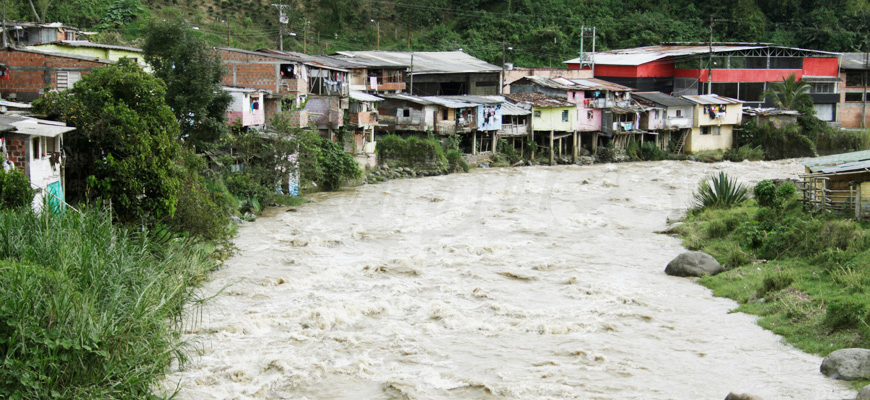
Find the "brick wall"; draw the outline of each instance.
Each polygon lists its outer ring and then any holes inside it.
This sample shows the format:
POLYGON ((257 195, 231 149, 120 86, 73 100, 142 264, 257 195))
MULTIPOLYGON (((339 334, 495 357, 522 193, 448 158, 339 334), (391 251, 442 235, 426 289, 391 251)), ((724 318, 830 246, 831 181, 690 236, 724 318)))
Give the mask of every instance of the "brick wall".
POLYGON ((24 51, 9 48, 0 51, 0 63, 4 63, 9 67, 10 73, 9 79, 0 80, 0 92, 6 97, 13 92, 18 100, 26 101, 36 99, 46 87, 57 89, 57 71, 75 71, 80 72, 82 76, 86 75, 94 68, 105 66, 105 63, 24 51))
MULTIPOLYGON (((263 89, 278 94, 295 94, 299 92, 299 88, 306 88, 306 85, 299 85, 301 78, 291 79, 281 79, 278 67, 282 64, 297 64, 291 61, 280 59, 266 55, 257 55, 221 49, 220 54, 226 69, 222 84, 232 86, 263 89)), ((307 93, 306 89, 303 93, 307 93)))
POLYGON ((28 157, 28 153, 25 146, 28 144, 27 138, 23 136, 11 134, 6 134, 5 136, 7 155, 10 161, 14 163, 16 169, 24 169, 28 157))
MULTIPOLYGON (((861 117, 863 104, 859 102, 855 103, 841 103, 839 106, 839 120, 843 128, 861 128, 861 117)), ((865 115, 865 127, 870 127, 870 102, 868 102, 867 109, 865 115)))

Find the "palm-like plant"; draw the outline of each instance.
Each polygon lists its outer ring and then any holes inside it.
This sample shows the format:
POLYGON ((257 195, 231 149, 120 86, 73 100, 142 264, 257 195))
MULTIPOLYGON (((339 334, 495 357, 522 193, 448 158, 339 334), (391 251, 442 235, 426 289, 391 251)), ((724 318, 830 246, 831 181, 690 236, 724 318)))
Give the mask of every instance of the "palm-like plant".
POLYGON ((778 108, 791 110, 795 110, 813 105, 812 99, 809 93, 811 87, 806 82, 798 81, 795 74, 791 74, 789 77, 785 78, 780 82, 772 83, 762 94, 762 100, 768 101, 778 108))
POLYGON ((730 207, 740 203, 748 199, 748 188, 742 184, 738 183, 736 179, 730 178, 725 173, 720 171, 718 176, 714 175, 700 184, 698 190, 694 195, 694 199, 696 207, 701 209, 711 207, 730 207))

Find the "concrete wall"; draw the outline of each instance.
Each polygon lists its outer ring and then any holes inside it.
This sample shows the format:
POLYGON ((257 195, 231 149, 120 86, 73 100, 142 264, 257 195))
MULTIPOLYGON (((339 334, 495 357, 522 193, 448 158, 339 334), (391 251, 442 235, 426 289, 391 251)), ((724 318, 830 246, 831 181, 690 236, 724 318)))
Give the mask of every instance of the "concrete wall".
POLYGON ((736 125, 742 123, 742 104, 729 104, 724 107, 726 107, 726 115, 722 118, 711 118, 709 113, 704 112, 705 105, 695 105, 693 115, 693 127, 731 124, 736 125))
POLYGON ((260 93, 229 92, 234 99, 227 113, 227 123, 234 124, 237 120, 241 120, 241 126, 252 126, 263 125, 265 122, 265 109, 266 105, 264 101, 264 96, 260 93), (251 108, 254 102, 256 105, 256 109, 251 108))
MULTIPOLYGON (((594 108, 591 103, 586 105, 585 91, 570 91, 568 94, 568 101, 577 105, 577 109, 579 113, 577 117, 577 130, 584 132, 598 131, 601 129, 602 117, 602 109, 594 108)), ((572 71, 587 72, 589 70, 574 70, 572 71)))
POLYGON ((571 132, 576 130, 577 122, 577 114, 578 112, 576 107, 533 107, 531 125, 532 130, 537 131, 548 131, 571 132), (568 121, 563 121, 563 112, 567 112, 568 121), (535 117, 535 111, 540 111, 540 117, 535 117))
POLYGON ((719 134, 701 134, 701 127, 692 128, 691 133, 686 142, 684 151, 687 153, 693 153, 705 150, 725 150, 733 147, 733 125, 719 125, 719 134))

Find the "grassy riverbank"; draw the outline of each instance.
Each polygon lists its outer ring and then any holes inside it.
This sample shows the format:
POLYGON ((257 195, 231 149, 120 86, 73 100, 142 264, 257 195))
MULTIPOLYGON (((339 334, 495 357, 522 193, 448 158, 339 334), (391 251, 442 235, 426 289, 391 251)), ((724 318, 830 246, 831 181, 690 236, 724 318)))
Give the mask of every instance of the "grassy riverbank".
POLYGON ((69 210, 65 215, 36 215, 29 211, 3 211, 0 215, 0 360, 0 398, 40 399, 151 398, 151 387, 175 357, 181 356, 177 335, 182 305, 191 299, 190 288, 197 284, 215 264, 209 258, 207 249, 178 240, 169 240, 159 243, 146 234, 130 231, 112 224, 109 218, 95 211, 78 214, 69 210))
POLYGON ((757 315, 761 326, 783 336, 787 342, 805 351, 823 356, 837 349, 851 347, 870 347, 870 296, 865 289, 870 283, 870 225, 854 221, 843 215, 814 214, 805 211, 793 194, 780 199, 774 199, 763 207, 754 199, 729 208, 711 208, 690 210, 684 223, 673 228, 683 239, 684 247, 709 253, 726 266, 726 273, 700 279, 700 283, 712 289, 715 295, 734 299, 741 305, 735 310, 757 315))

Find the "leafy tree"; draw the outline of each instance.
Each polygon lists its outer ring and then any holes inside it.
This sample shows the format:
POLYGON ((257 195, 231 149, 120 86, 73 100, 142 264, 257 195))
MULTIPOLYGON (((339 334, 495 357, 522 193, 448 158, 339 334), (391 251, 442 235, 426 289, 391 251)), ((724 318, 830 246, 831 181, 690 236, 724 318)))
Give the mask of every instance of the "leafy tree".
POLYGON ((24 175, 21 170, 14 170, 7 172, 0 168, 0 208, 8 208, 29 207, 35 194, 30 185, 30 181, 24 175))
POLYGON ((178 20, 151 23, 145 32, 144 57, 154 70, 154 75, 166 83, 166 102, 174 112, 180 128, 179 135, 186 145, 198 148, 213 148, 226 133, 226 112, 232 100, 231 96, 220 88, 225 71, 219 54, 208 47, 206 41, 187 25, 178 20))
POLYGON ((134 61, 124 58, 116 64, 97 69, 85 76, 71 90, 49 93, 34 103, 34 109, 78 128, 65 136, 65 144, 70 155, 67 176, 68 192, 72 200, 110 200, 117 219, 122 222, 152 222, 159 218, 173 215, 179 188, 179 172, 174 162, 181 149, 176 139, 179 129, 172 111, 165 102, 165 83, 143 71, 134 61))
POLYGON ((793 110, 808 106, 812 107, 812 99, 809 94, 810 86, 805 82, 801 81, 797 81, 795 74, 791 74, 788 78, 783 78, 782 82, 773 83, 769 88, 762 93, 762 99, 770 102, 776 107, 784 109, 793 110))

